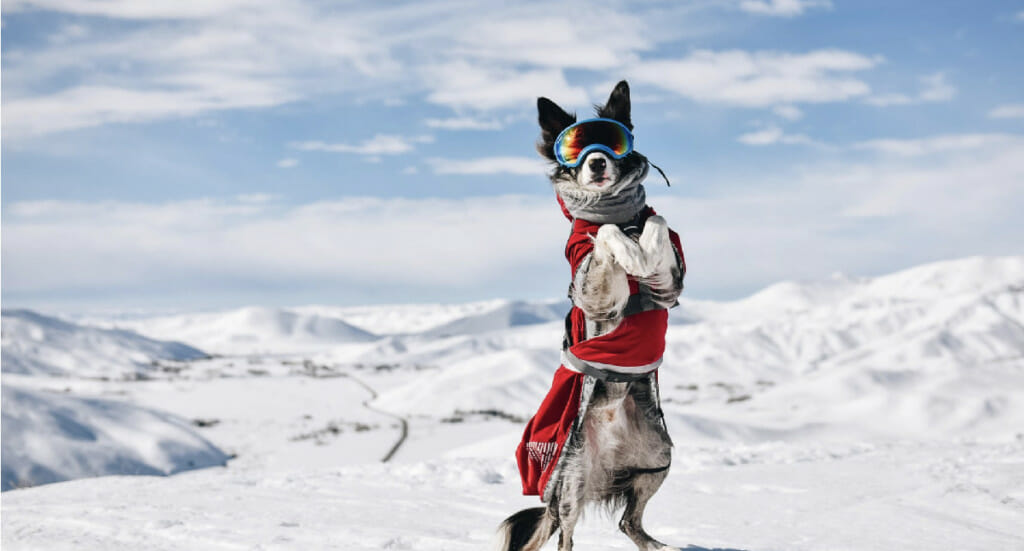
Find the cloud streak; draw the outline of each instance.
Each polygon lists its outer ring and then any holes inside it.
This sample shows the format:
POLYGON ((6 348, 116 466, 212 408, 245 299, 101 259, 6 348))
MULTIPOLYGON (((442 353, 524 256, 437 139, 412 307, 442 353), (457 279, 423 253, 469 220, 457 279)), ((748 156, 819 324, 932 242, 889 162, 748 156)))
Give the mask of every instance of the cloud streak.
POLYGON ((907 105, 931 102, 944 102, 953 99, 958 90, 948 82, 944 73, 941 72, 920 77, 921 89, 917 94, 912 96, 901 93, 878 94, 867 97, 864 101, 871 105, 882 107, 898 105, 907 105))
POLYGON ((820 146, 822 145, 803 134, 786 134, 783 130, 778 127, 774 126, 744 134, 738 137, 737 141, 744 144, 754 146, 762 146, 778 144, 795 145, 807 145, 820 146))
POLYGON ((801 15, 809 9, 815 8, 832 9, 832 4, 830 0, 743 0, 739 6, 741 10, 753 14, 778 17, 793 17, 801 15))
POLYGON ((765 107, 782 104, 838 102, 867 95, 870 91, 868 84, 849 75, 877 66, 881 59, 843 50, 819 50, 801 54, 782 53, 769 51, 753 52, 738 50, 719 51, 701 50, 681 59, 665 59, 639 62, 630 72, 632 80, 664 89, 703 103, 716 103, 748 107, 765 107))
POLYGON ((889 155, 904 157, 917 157, 938 154, 969 151, 980 151, 1009 144, 1020 144, 1024 142, 1019 136, 1004 134, 950 134, 917 139, 878 139, 859 142, 853 145, 853 149, 868 150, 889 155))
POLYGON ((431 118, 425 119, 424 123, 430 128, 446 130, 499 130, 504 126, 500 121, 493 119, 481 119, 469 117, 454 117, 441 119, 437 118, 431 118))
POLYGON ((499 174, 536 175, 544 173, 549 167, 539 159, 528 157, 506 157, 491 157, 463 160, 458 160, 439 158, 428 159, 428 163, 435 174, 466 175, 478 175, 499 174))
POLYGON ((1024 104, 1004 104, 994 108, 988 112, 988 117, 996 119, 1024 118, 1024 104))
POLYGON ((347 153, 367 156, 396 155, 410 152, 414 150, 417 144, 433 142, 433 137, 426 136, 407 137, 396 135, 379 134, 358 144, 338 143, 330 143, 322 141, 306 141, 292 142, 288 144, 290 148, 303 151, 313 151, 335 153, 347 153))

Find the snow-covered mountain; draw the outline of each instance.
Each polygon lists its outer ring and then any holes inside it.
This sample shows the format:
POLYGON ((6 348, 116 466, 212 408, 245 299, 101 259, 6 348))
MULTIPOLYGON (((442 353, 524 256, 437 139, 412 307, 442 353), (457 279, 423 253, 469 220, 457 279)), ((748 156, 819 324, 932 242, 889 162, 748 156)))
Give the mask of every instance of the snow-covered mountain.
MULTIPOLYGON (((931 264, 880 277, 853 279, 838 276, 823 282, 777 284, 743 300, 728 302, 684 301, 673 314, 687 321, 670 326, 665 362, 661 371, 667 410, 696 437, 750 441, 787 437, 853 434, 909 436, 985 435, 1024 424, 1024 257, 975 258, 931 264)), ((382 362, 422 364, 439 368, 432 376, 386 392, 376 402, 398 412, 444 416, 453 411, 487 407, 527 416, 538 403, 556 365, 560 323, 549 322, 485 332, 466 322, 464 334, 428 339, 421 335, 390 339, 364 353, 382 362)), ((460 327, 458 320, 445 327, 460 327)))
MULTIPOLYGON (((696 305, 700 322, 670 328, 663 376, 668 383, 692 390, 686 396, 666 395, 695 405, 676 408, 682 415, 715 417, 724 427, 739 421, 750 427, 800 432, 800 427, 840 425, 849 430, 905 436, 911 435, 986 434, 1024 425, 1024 257, 976 258, 931 264, 881 277, 796 285, 778 285, 734 303, 696 305), (708 401, 720 403, 718 408, 703 405, 708 401)), ((720 434, 705 427, 716 423, 701 419, 704 432, 720 434)), ((779 435, 765 430, 765 438, 779 435)))
POLYGON ((109 475, 168 475, 188 470, 226 464, 229 456, 197 434, 187 421, 172 415, 114 400, 83 398, 52 392, 31 390, 4 382, 2 393, 2 490, 81 478, 109 475))
POLYGON ((119 320, 116 324, 156 338, 180 340, 194 344, 212 353, 223 354, 257 354, 294 352, 376 340, 375 335, 335 317, 294 311, 288 309, 260 307, 248 307, 227 311, 165 316, 132 320, 119 320))
MULTIPOLYGON (((513 301, 528 308, 534 307, 534 303, 501 299, 483 301, 452 304, 396 304, 340 307, 320 305, 308 305, 292 308, 296 312, 337 318, 377 335, 401 335, 425 332, 450 323, 457 323, 461 320, 478 316, 485 316, 489 313, 507 308, 513 301)), ((553 301, 540 304, 553 304, 553 301)))
POLYGON ((107 329, 77 324, 27 310, 4 310, 2 314, 2 369, 4 373, 58 375, 80 377, 133 378, 154 370, 154 363, 159 360, 186 361, 207 357, 203 351, 181 343, 155 340, 127 330, 107 329))
POLYGON ((549 322, 563 319, 570 306, 569 301, 531 303, 524 301, 510 301, 499 305, 494 308, 475 314, 464 316, 419 333, 423 336, 432 337, 443 337, 453 335, 463 335, 493 332, 512 328, 549 322))

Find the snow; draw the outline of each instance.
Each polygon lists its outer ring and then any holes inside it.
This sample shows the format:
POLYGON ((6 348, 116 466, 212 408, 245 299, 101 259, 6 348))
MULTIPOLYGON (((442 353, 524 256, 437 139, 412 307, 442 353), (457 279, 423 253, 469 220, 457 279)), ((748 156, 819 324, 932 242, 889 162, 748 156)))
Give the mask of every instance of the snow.
MULTIPOLYGON (((14 549, 182 549, 223 547, 293 549, 480 549, 503 518, 538 501, 521 495, 512 454, 525 422, 547 390, 558 356, 565 303, 498 300, 460 305, 262 308, 155 316, 80 318, 72 334, 128 328, 151 339, 179 340, 219 356, 183 361, 157 359, 142 381, 130 376, 97 377, 89 357, 101 366, 115 358, 80 335, 32 339, 29 329, 8 330, 22 319, 4 315, 4 468, 31 460, 8 452, 8 411, 32 411, 8 397, 9 391, 71 401, 97 400, 126 408, 115 417, 149 435, 140 415, 161 413, 235 458, 224 468, 198 470, 167 477, 108 476, 6 491, 3 495, 3 547, 14 549), (83 359, 56 370, 9 371, 7 367, 39 359, 42 347, 83 359), (379 462, 397 444, 393 461, 379 462)), ((672 472, 649 506, 646 525, 655 536, 686 549, 771 550, 1024 549, 1024 349, 1024 257, 948 260, 874 278, 837 275, 822 281, 779 283, 738 302, 684 301, 673 313, 661 376, 666 419, 676 445, 672 472)), ((587 516, 576 537, 578 548, 633 549, 611 520, 600 514, 587 516)), ((130 374, 155 360, 145 353, 103 373, 130 374)), ((61 441, 61 428, 51 425, 34 431, 41 441, 61 441)), ((146 450, 140 436, 128 447, 146 450)))
POLYGON ((502 311, 514 312, 520 310, 544 317, 549 315, 552 308, 558 311, 561 304, 564 313, 564 301, 552 301, 533 303, 503 299, 459 304, 413 304, 378 306, 336 307, 313 305, 299 307, 294 310, 301 312, 337 317, 379 335, 390 335, 420 333, 451 323, 458 323, 464 320, 487 316, 502 311))
POLYGON ((203 358, 207 355, 200 350, 178 342, 165 342, 147 338, 130 331, 89 327, 24 310, 4 310, 2 316, 3 334, 2 339, 3 373, 69 375, 80 377, 134 378, 143 376, 155 370, 158 360, 185 361, 203 358))
POLYGON ((85 398, 28 390, 5 382, 2 393, 2 486, 3 490, 78 478, 118 474, 165 475, 198 468, 224 465, 229 457, 193 431, 188 422, 172 415, 112 400, 85 398))
POLYGON ((335 317, 297 312, 282 308, 248 307, 229 311, 166 316, 148 319, 118 321, 117 325, 155 338, 179 340, 192 343, 210 352, 220 354, 263 354, 289 352, 337 346, 343 343, 359 343, 375 340, 375 335, 335 317))
MULTIPOLYGON (((436 460, 279 472, 252 472, 233 468, 192 472, 170 478, 122 477, 84 480, 4 493, 4 549, 176 550, 181 549, 327 549, 350 550, 411 549, 479 550, 486 547, 498 522, 512 512, 536 502, 520 496, 514 464, 509 458, 436 460)), ((1020 549, 1024 542, 1020 527, 1024 508, 1024 446, 1019 441, 995 445, 967 443, 926 445, 914 444, 843 449, 786 445, 696 448, 679 445, 672 473, 649 505, 645 525, 652 534, 689 550, 786 551, 816 550, 943 549, 971 550, 1020 549)), ((575 535, 577 549, 631 550, 636 549, 603 514, 585 516, 575 535)))
POLYGON ((529 416, 539 403, 537 397, 545 394, 549 386, 553 366, 558 366, 559 354, 558 349, 538 350, 515 349, 484 353, 453 362, 435 375, 414 381, 385 393, 374 404, 389 411, 438 417, 456 412, 494 409, 529 416))
POLYGON ((474 315, 468 315, 422 332, 423 335, 441 337, 451 335, 473 334, 493 331, 563 319, 570 306, 568 300, 556 302, 535 304, 521 301, 511 301, 484 312, 474 315))

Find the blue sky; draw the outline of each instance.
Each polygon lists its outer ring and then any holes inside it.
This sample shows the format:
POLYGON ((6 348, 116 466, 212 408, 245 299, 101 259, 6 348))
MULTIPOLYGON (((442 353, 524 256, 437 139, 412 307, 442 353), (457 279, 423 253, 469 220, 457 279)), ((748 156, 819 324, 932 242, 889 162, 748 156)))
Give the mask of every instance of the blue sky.
POLYGON ((675 185, 647 180, 650 201, 682 235, 690 267, 687 293, 694 298, 737 298, 781 279, 817 279, 833 274, 875 275, 934 260, 981 254, 1022 254, 1024 192, 1024 5, 1019 2, 846 2, 839 0, 724 0, 623 3, 518 3, 497 7, 474 2, 153 1, 4 0, 3 5, 2 199, 3 203, 3 304, 67 309, 130 308, 189 309, 254 304, 424 302, 560 296, 569 276, 561 253, 566 231, 536 153, 535 98, 541 94, 585 115, 623 77, 631 82, 637 148, 666 170, 675 185))

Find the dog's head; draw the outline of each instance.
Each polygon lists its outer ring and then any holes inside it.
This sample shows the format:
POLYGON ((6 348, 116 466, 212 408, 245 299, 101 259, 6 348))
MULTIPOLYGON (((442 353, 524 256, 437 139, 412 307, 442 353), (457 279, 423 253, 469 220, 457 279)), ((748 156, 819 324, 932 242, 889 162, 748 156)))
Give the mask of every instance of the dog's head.
MULTIPOLYGON (((570 194, 579 197, 585 197, 592 201, 599 201, 602 196, 615 195, 628 188, 639 184, 646 175, 648 168, 647 158, 634 150, 624 157, 617 159, 603 151, 595 150, 588 152, 577 167, 569 167, 559 164, 554 151, 555 142, 561 132, 576 122, 576 114, 570 114, 547 98, 541 96, 538 100, 539 123, 541 130, 541 138, 537 145, 540 154, 555 164, 550 177, 560 195, 570 194)), ((615 87, 605 105, 595 105, 597 116, 618 121, 632 131, 633 127, 630 115, 631 108, 628 83, 622 80, 615 87)))

